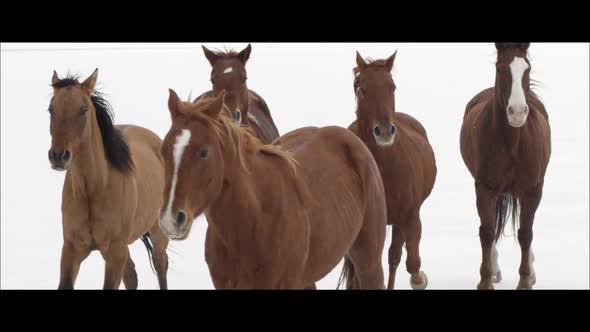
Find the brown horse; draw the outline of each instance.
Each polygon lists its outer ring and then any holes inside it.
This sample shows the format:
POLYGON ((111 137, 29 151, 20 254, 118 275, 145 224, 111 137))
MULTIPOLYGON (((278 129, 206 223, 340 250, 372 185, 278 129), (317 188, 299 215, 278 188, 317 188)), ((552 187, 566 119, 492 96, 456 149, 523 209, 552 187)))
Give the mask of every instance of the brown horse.
POLYGON ((258 138, 265 144, 270 143, 280 136, 274 123, 268 107, 265 101, 256 93, 248 88, 247 83, 247 74, 245 66, 250 56, 251 50, 250 43, 246 48, 238 53, 234 51, 222 52, 214 52, 202 46, 205 55, 212 67, 211 76, 211 81, 214 89, 205 93, 198 97, 195 101, 196 103, 200 98, 217 95, 222 91, 226 90, 226 96, 225 103, 227 108, 224 112, 236 122, 250 126, 258 138))
POLYGON ((411 286, 415 289, 424 289, 427 285, 426 273, 420 271, 421 261, 419 253, 419 244, 421 237, 421 229, 420 208, 433 189, 437 171, 434 154, 427 137, 426 131, 418 121, 409 115, 395 111, 395 85, 391 73, 397 51, 386 60, 370 60, 366 62, 357 51, 356 59, 357 65, 353 70, 354 76, 354 89, 358 105, 356 114, 358 118, 349 127, 368 147, 379 166, 384 185, 387 204, 388 224, 392 226, 392 243, 389 250, 389 276, 388 289, 394 289, 396 271, 401 259, 402 247, 405 241, 407 252, 406 268, 411 275, 411 286))
POLYGON ((512 222, 515 229, 518 222, 518 211, 520 206, 520 227, 518 231, 518 239, 522 251, 518 289, 531 289, 536 280, 532 265, 534 257, 531 247, 533 233, 532 229, 535 214, 541 199, 545 173, 551 155, 550 128, 546 111, 543 104, 531 90, 530 79, 530 63, 527 57, 529 43, 496 43, 497 55, 495 87, 484 90, 478 94, 467 104, 460 136, 461 154, 466 165, 475 180, 476 202, 481 223, 479 233, 482 250, 481 279, 477 289, 493 289, 493 281, 499 282, 502 275, 498 266, 496 244, 502 233, 510 212, 512 213, 512 222))
POLYGON ((159 151, 162 140, 149 130, 132 125, 114 126, 112 122, 112 110, 108 102, 94 89, 99 69, 81 83, 74 77, 59 78, 55 70, 52 79, 54 93, 49 106, 50 119, 51 147, 49 151, 49 160, 54 170, 67 171, 62 194, 62 216, 64 241, 61 258, 61 272, 59 289, 73 289, 81 263, 94 250, 99 250, 105 261, 104 289, 117 289, 123 279, 126 289, 136 289, 138 282, 134 264, 129 254, 128 245, 141 238, 157 271, 160 289, 167 288, 166 276, 168 261, 166 250, 169 241, 158 227, 158 209, 161 204, 164 184, 164 164, 159 151))
POLYGON ((375 162, 366 146, 349 131, 338 127, 304 128, 293 131, 281 137, 271 145, 264 145, 253 135, 239 127, 229 117, 221 116, 224 94, 203 98, 196 103, 181 102, 175 92, 170 90, 169 107, 173 125, 163 141, 162 152, 165 162, 165 181, 164 204, 161 211, 160 226, 171 239, 181 240, 187 237, 194 219, 202 213, 206 214, 211 236, 206 238, 211 249, 207 260, 215 288, 251 288, 300 289, 312 284, 330 272, 345 255, 348 267, 354 267, 345 274, 354 279, 360 288, 384 289, 381 259, 386 228, 386 210, 383 185, 375 162))

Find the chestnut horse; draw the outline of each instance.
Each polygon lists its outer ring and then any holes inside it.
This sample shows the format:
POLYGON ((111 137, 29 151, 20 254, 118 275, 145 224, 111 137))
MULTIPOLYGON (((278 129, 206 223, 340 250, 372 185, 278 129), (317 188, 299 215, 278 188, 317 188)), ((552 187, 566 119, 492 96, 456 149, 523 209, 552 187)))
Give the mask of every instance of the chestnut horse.
POLYGON ((467 104, 460 136, 460 142, 462 158, 475 181, 476 202, 481 224, 479 234, 482 249, 481 278, 477 289, 493 289, 493 281, 497 282, 501 280, 496 244, 501 236, 509 214, 512 213, 512 222, 515 229, 519 219, 518 239, 521 249, 520 279, 517 288, 522 289, 531 289, 536 280, 532 264, 534 257, 531 247, 534 217, 541 200, 544 178, 551 152, 550 128, 546 111, 543 104, 531 90, 530 77, 530 63, 527 57, 529 43, 496 43, 497 53, 495 86, 482 91, 467 104))
POLYGON ((279 137, 279 133, 274 123, 268 107, 265 101, 255 92, 249 89, 247 85, 247 74, 245 66, 250 56, 251 50, 250 43, 246 48, 238 53, 234 51, 222 52, 214 52, 202 46, 205 55, 212 67, 211 78, 213 89, 199 96, 195 101, 196 103, 201 97, 218 95, 222 91, 226 91, 225 103, 227 107, 224 112, 237 123, 247 125, 251 127, 257 137, 265 144, 271 143, 274 140, 279 137))
POLYGON ((410 281, 413 289, 424 289, 427 285, 427 275, 420 270, 421 264, 419 245, 421 237, 421 229, 420 208, 433 189, 437 172, 434 153, 429 143, 425 129, 418 121, 409 115, 395 111, 395 85, 391 73, 397 51, 386 60, 364 60, 357 51, 356 58, 357 67, 353 68, 354 78, 354 89, 357 101, 357 119, 349 127, 368 147, 379 166, 385 190, 387 209, 388 224, 392 226, 392 241, 389 251, 389 276, 388 289, 394 289, 396 271, 401 259, 402 247, 405 241, 407 253, 406 267, 411 276, 410 281))
POLYGON ((134 264, 129 254, 128 245, 141 238, 156 269, 160 288, 167 289, 166 277, 168 261, 166 250, 169 240, 158 227, 158 209, 161 204, 164 184, 164 163, 159 151, 161 142, 158 136, 146 129, 132 125, 114 126, 112 120, 112 110, 108 102, 94 89, 99 69, 81 83, 75 77, 69 76, 61 80, 54 70, 52 79, 53 95, 48 110, 50 114, 50 131, 52 139, 49 160, 54 170, 67 171, 62 194, 62 217, 64 241, 62 251, 59 289, 73 289, 80 266, 91 251, 99 250, 105 261, 104 289, 117 289, 123 279, 126 289, 136 289, 138 282, 134 264))
POLYGON ((315 128, 311 127, 295 130, 281 137, 271 145, 265 145, 248 131, 239 127, 228 117, 222 115, 224 92, 215 97, 204 97, 196 103, 181 102, 175 92, 170 89, 169 108, 173 123, 161 146, 165 163, 165 180, 164 203, 160 217, 160 226, 170 239, 181 240, 187 237, 194 219, 202 213, 206 214, 211 236, 207 240, 215 259, 207 259, 214 285, 218 289, 300 289, 313 284, 332 270, 344 256, 353 268, 346 275, 354 279, 360 288, 383 289, 384 285, 381 257, 386 229, 386 210, 383 186, 376 163, 365 145, 347 129, 336 127, 315 128))

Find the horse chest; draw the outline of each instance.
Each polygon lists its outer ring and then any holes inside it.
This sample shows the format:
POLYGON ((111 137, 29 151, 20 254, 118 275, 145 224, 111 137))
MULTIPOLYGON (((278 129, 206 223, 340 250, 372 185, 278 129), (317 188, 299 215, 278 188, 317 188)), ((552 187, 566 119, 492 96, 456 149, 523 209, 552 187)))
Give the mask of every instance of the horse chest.
POLYGON ((530 188, 535 186, 540 180, 542 176, 541 165, 523 154, 519 154, 517 149, 511 150, 505 147, 501 147, 494 152, 494 157, 484 158, 481 159, 479 170, 479 178, 491 188, 499 191, 517 194, 525 192, 530 188))

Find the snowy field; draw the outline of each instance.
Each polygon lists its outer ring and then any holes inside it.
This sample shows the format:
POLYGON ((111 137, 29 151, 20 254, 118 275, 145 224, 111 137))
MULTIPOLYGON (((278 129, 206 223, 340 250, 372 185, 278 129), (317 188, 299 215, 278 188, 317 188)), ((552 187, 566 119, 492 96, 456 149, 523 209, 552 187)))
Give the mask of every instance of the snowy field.
MULTIPOLYGON (((433 192, 422 208, 423 234, 421 245, 422 268, 429 276, 429 289, 475 289, 478 280, 481 253, 478 235, 478 222, 473 181, 461 158, 459 147, 459 133, 466 104, 477 92, 494 84, 495 49, 493 44, 265 44, 254 43, 248 67, 248 86, 266 99, 281 134, 305 126, 348 125, 355 119, 355 102, 352 84, 356 49, 364 56, 383 59, 399 49, 394 68, 397 110, 411 114, 424 124, 436 155, 438 174, 433 192)), ((130 123, 146 127, 163 137, 169 129, 170 120, 167 108, 168 88, 174 88, 184 100, 192 90, 193 97, 209 89, 210 66, 197 43, 185 44, 1 44, 1 289, 56 289, 58 284, 62 233, 60 205, 64 174, 51 170, 47 157, 50 142, 48 106, 52 91, 49 85, 54 68, 62 78, 68 70, 86 77, 99 67, 98 87, 114 106, 116 124, 130 123)), ((544 194, 535 219, 533 247, 536 255, 537 289, 589 289, 589 44, 531 44, 532 78, 540 82, 537 91, 548 109, 552 131, 552 156, 546 176, 544 194)), ((168 281, 170 289, 213 289, 204 257, 205 218, 195 220, 189 239, 173 243, 168 281)), ((517 286, 520 251, 516 238, 510 234, 499 244, 500 263, 504 279, 496 289, 513 289, 517 286)), ((83 264, 75 287, 81 289, 98 289, 102 287, 105 264, 100 254, 94 251, 83 264)), ((157 289, 157 280, 150 268, 145 247, 138 241, 129 248, 137 269, 140 289, 157 289)), ((340 272, 340 265, 317 284, 319 289, 335 289, 340 272)), ((404 254, 397 276, 397 289, 410 289, 404 254)), ((242 50, 247 44, 206 44, 209 48, 231 47, 242 50)), ((386 272, 389 233, 382 259, 386 272)))

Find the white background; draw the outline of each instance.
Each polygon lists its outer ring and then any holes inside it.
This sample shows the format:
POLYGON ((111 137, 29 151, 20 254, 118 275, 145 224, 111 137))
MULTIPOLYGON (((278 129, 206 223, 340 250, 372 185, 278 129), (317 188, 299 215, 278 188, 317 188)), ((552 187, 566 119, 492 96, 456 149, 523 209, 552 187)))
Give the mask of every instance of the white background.
MULTIPOLYGON (((393 72, 397 88, 397 110, 411 114, 425 126, 436 156, 438 173, 433 192, 422 208, 423 234, 421 245, 422 269, 429 275, 429 289, 474 289, 479 280, 480 248, 473 181, 460 156, 459 133, 465 106, 471 97, 494 83, 495 47, 491 44, 254 44, 248 67, 248 86, 266 99, 281 134, 303 126, 348 125, 355 119, 355 102, 352 85, 356 49, 364 56, 383 59, 399 49, 393 72)), ((48 105, 52 91, 49 83, 54 69, 63 77, 68 70, 86 77, 99 67, 98 86, 114 107, 116 124, 130 123, 146 127, 163 137, 171 125, 167 108, 168 88, 174 88, 184 100, 192 90, 193 98, 210 89, 210 67, 198 44, 1 44, 1 289, 52 289, 58 286, 62 231, 60 210, 62 186, 65 174, 51 170, 46 156, 50 145, 48 105)), ((540 82, 537 91, 548 109, 552 134, 552 154, 545 180, 544 195, 535 220, 533 247, 536 253, 537 289, 589 289, 589 44, 533 44, 530 49, 532 77, 540 82)), ((205 219, 198 218, 188 239, 171 245, 177 253, 170 253, 169 287, 179 289, 213 289, 204 256, 205 219)), ((515 237, 510 234, 499 245, 500 263, 505 278, 496 288, 511 289, 517 285, 520 250, 515 237)), ((95 251, 82 265, 75 288, 94 289, 102 288, 104 263, 99 253, 95 251)), ((130 247, 139 277, 139 289, 157 288, 157 281, 150 268, 145 247, 138 241, 130 247)), ((317 284, 319 289, 335 289, 341 265, 317 284)), ((404 254, 397 276, 397 288, 410 289, 404 254)), ((206 44, 211 48, 226 47, 241 49, 247 44, 206 44)), ((388 233, 383 259, 385 272, 390 238, 388 233)))

